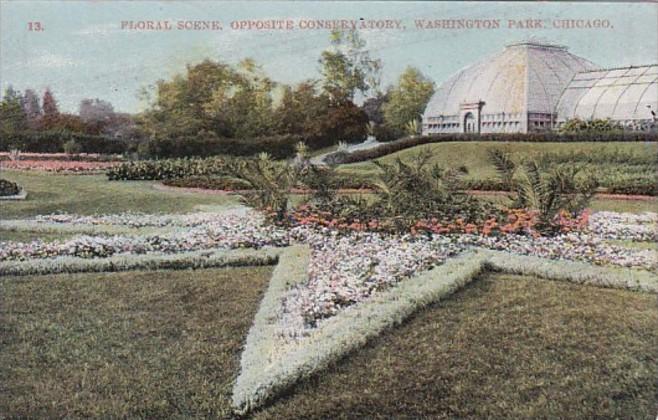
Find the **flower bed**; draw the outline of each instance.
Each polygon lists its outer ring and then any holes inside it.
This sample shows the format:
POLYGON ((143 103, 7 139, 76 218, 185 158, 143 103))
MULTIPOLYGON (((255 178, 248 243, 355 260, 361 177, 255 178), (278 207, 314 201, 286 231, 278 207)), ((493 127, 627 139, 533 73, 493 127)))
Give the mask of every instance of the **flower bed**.
POLYGON ((22 223, 28 225, 49 224, 67 226, 108 226, 135 229, 144 227, 163 230, 150 234, 126 234, 110 236, 78 236, 71 239, 46 243, 39 241, 29 243, 5 242, 0 247, 0 261, 31 261, 67 257, 94 259, 123 255, 171 254, 207 250, 288 246, 292 243, 307 243, 311 248, 308 281, 290 289, 284 296, 281 334, 290 337, 301 337, 321 323, 351 306, 368 300, 375 294, 444 262, 452 257, 474 248, 504 251, 512 255, 527 255, 552 260, 578 260, 597 265, 609 265, 647 270, 653 272, 658 271, 658 252, 648 249, 636 249, 607 243, 611 238, 635 241, 656 241, 656 212, 639 215, 605 212, 597 213, 586 219, 568 222, 577 224, 554 236, 528 235, 528 222, 520 217, 516 221, 520 229, 494 229, 492 222, 483 228, 454 224, 454 229, 444 231, 436 225, 415 225, 414 230, 403 235, 377 231, 377 226, 366 226, 351 230, 340 230, 318 224, 301 224, 290 229, 267 224, 265 217, 255 211, 221 213, 193 213, 185 215, 166 215, 125 214, 93 216, 59 215, 41 216, 22 223))
MULTIPOLYGON (((147 235, 118 235, 107 237, 81 235, 68 240, 48 242, 36 241, 30 243, 4 242, 0 250, 0 261, 21 260, 67 256, 87 258, 104 258, 118 254, 172 253, 211 249, 259 248, 265 246, 286 246, 289 240, 286 232, 281 229, 264 225, 261 218, 255 212, 245 216, 233 214, 216 216, 214 220, 199 225, 196 221, 188 222, 196 227, 182 227, 170 233, 147 235)), ((83 217, 71 220, 83 220, 83 217)))
POLYGON ((14 161, 3 161, 1 165, 5 169, 32 170, 63 173, 99 173, 118 164, 118 162, 86 161, 45 160, 16 160, 14 161))
POLYGON ((79 153, 75 154, 65 153, 41 153, 19 152, 18 154, 10 152, 0 152, 0 162, 5 162, 11 160, 19 160, 38 161, 42 160, 49 161, 84 161, 93 162, 100 161, 104 162, 117 161, 123 161, 123 155, 113 155, 93 153, 79 153))
POLYGON ((122 213, 105 215, 85 216, 66 214, 41 215, 36 217, 31 221, 34 223, 51 223, 81 225, 100 225, 123 226, 134 228, 175 226, 182 227, 195 227, 203 224, 212 223, 226 223, 226 213, 199 212, 180 215, 158 215, 126 212, 122 213))

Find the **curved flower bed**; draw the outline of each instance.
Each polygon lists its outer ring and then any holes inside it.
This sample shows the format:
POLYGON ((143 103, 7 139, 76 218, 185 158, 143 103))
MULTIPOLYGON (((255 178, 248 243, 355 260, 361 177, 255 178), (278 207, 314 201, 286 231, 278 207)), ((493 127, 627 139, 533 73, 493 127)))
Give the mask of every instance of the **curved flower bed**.
POLYGON ((120 162, 86 161, 74 161, 52 160, 18 160, 14 161, 2 161, 2 167, 6 169, 31 170, 36 170, 49 172, 78 173, 100 172, 119 164, 120 162))

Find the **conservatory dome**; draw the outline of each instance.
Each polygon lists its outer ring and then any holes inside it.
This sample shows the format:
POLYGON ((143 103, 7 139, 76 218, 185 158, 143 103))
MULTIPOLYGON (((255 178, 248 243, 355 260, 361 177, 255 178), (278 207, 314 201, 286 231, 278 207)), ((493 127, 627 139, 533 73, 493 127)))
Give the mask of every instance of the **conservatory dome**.
POLYGON ((639 66, 583 72, 576 75, 566 88, 558 104, 558 115, 561 122, 575 117, 583 120, 598 119, 610 119, 625 124, 631 124, 655 119, 651 111, 658 112, 658 64, 639 66))
POLYGON ((446 132, 479 132, 484 133, 507 132, 524 132, 552 128, 556 121, 556 108, 562 93, 574 76, 580 72, 598 69, 592 62, 568 52, 566 47, 549 43, 531 41, 510 44, 502 51, 463 69, 449 79, 439 87, 427 105, 423 118, 423 132, 427 134, 446 132))

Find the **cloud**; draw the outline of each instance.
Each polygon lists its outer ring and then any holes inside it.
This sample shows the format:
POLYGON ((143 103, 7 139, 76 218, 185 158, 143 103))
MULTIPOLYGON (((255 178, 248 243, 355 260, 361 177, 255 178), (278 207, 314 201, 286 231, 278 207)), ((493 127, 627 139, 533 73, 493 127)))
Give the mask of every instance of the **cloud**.
MULTIPOLYGON (((106 23, 92 24, 84 27, 84 28, 73 31, 72 34, 78 36, 88 36, 93 37, 119 35, 117 34, 128 35, 142 35, 152 33, 158 33, 161 31, 136 30, 121 29, 121 22, 115 22, 113 23, 106 23)), ((175 19, 158 19, 161 21, 167 21, 171 23, 175 22, 175 19)))
POLYGON ((118 24, 114 23, 105 23, 101 24, 95 24, 89 25, 81 29, 72 32, 72 34, 82 36, 100 36, 112 34, 121 32, 118 24))
POLYGON ((73 58, 62 55, 49 52, 43 52, 28 61, 27 66, 30 67, 58 68, 60 68, 72 66, 76 66, 82 63, 81 61, 73 58))

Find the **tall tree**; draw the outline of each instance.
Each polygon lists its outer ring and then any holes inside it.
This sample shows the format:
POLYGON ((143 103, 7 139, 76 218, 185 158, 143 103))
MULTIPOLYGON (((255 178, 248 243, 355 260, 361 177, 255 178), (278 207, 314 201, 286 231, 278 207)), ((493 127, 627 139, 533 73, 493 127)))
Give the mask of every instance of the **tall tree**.
POLYGON ((58 106, 53 94, 49 88, 47 88, 43 96, 43 103, 42 108, 43 110, 43 114, 46 119, 50 119, 55 118, 59 115, 59 111, 58 106))
POLYGON ((158 81, 155 98, 151 107, 144 115, 142 122, 146 132, 152 137, 178 137, 195 136, 199 134, 221 137, 248 137, 264 135, 270 133, 274 125, 272 92, 276 84, 268 78, 253 60, 246 59, 236 67, 216 61, 206 60, 199 64, 188 66, 186 75, 178 75, 169 81, 158 81))
POLYGON ((278 125, 277 129, 280 133, 287 134, 304 134, 313 137, 322 134, 314 131, 317 127, 316 123, 327 116, 329 105, 329 101, 327 95, 318 95, 317 82, 312 80, 306 80, 293 87, 285 85, 284 90, 280 103, 275 112, 275 119, 278 125))
POLYGON ((79 109, 79 115, 83 122, 88 123, 96 123, 108 121, 114 116, 114 108, 110 102, 95 98, 97 99, 84 99, 80 102, 79 109))
POLYGON ((6 90, 0 102, 0 132, 5 133, 6 134, 27 129, 27 118, 22 105, 22 96, 10 85, 6 90))
POLYGON ((383 106, 384 119, 385 125, 396 132, 401 133, 410 125, 417 124, 420 120, 425 108, 435 89, 435 85, 433 81, 424 76, 419 70, 413 67, 407 67, 399 78, 397 85, 392 88, 388 94, 388 100, 383 106))
POLYGON ((34 90, 30 89, 26 89, 22 99, 22 106, 27 118, 28 124, 33 129, 37 127, 42 114, 39 95, 34 90))
POLYGON ((356 30, 346 31, 332 31, 330 37, 331 46, 323 52, 320 59, 321 71, 323 78, 323 88, 333 103, 352 101, 358 92, 365 96, 371 93, 376 93, 379 88, 380 76, 382 65, 380 60, 371 58, 370 53, 366 48, 366 43, 356 30))

